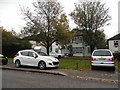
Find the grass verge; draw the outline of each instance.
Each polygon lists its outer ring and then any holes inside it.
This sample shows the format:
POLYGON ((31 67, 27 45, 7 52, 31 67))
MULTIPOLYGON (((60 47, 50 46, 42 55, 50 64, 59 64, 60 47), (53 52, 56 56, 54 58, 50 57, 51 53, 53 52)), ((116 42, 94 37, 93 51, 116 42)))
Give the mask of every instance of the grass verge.
POLYGON ((115 63, 116 68, 120 71, 120 60, 116 60, 115 63))
POLYGON ((8 64, 13 64, 13 58, 8 58, 8 64))
POLYGON ((73 59, 74 57, 68 57, 70 58, 66 57, 68 58, 63 58, 58 61, 60 61, 59 68, 65 69, 69 69, 82 70, 90 69, 91 64, 90 61, 91 60, 85 59, 86 60, 82 59, 76 57, 77 58, 73 59))

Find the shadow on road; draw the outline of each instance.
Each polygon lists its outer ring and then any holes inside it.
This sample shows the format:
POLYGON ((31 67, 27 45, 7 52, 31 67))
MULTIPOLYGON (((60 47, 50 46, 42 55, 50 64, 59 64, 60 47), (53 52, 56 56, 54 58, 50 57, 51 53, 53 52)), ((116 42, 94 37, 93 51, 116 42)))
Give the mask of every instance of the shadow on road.
MULTIPOLYGON (((30 66, 20 66, 20 68, 33 69, 41 70, 37 67, 31 66, 30 66)), ((56 67, 52 68, 47 68, 44 70, 53 70, 58 68, 56 67)))
POLYGON ((92 71, 104 71, 110 73, 114 73, 116 72, 112 69, 114 68, 106 67, 97 67, 92 71))

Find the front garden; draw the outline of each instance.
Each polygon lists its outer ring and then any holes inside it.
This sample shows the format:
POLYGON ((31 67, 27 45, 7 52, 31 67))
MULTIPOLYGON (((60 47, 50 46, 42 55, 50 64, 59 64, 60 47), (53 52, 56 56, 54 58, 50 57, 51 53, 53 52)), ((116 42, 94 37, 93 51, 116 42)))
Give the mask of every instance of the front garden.
MULTIPOLYGON (((59 59, 60 65, 59 63, 59 68, 64 69, 68 69, 81 70, 91 70, 91 65, 90 58, 86 57, 67 57, 59 59)), ((120 60, 116 60, 115 62, 116 68, 120 69, 120 60)), ((13 64, 13 60, 14 59, 10 58, 9 57, 8 64, 13 64)))

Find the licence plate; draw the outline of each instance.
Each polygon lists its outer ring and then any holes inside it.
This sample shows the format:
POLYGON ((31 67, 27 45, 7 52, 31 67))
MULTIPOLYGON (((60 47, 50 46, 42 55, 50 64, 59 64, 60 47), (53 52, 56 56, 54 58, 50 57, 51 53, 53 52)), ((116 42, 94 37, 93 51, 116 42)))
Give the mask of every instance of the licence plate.
POLYGON ((105 58, 99 58, 99 60, 105 60, 105 58))

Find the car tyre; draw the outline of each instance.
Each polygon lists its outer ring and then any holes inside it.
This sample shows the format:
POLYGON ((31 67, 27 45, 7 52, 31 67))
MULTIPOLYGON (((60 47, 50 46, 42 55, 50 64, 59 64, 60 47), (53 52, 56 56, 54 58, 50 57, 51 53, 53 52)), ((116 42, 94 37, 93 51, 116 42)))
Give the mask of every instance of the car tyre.
POLYGON ((20 67, 20 61, 18 59, 15 63, 15 67, 18 68, 20 67))
POLYGON ((58 58, 59 60, 61 57, 61 55, 59 55, 58 58))
POLYGON ((46 63, 44 61, 40 61, 42 62, 39 62, 38 67, 39 69, 44 70, 46 67, 46 63))
POLYGON ((3 61, 2 64, 3 65, 7 65, 7 61, 3 61))

